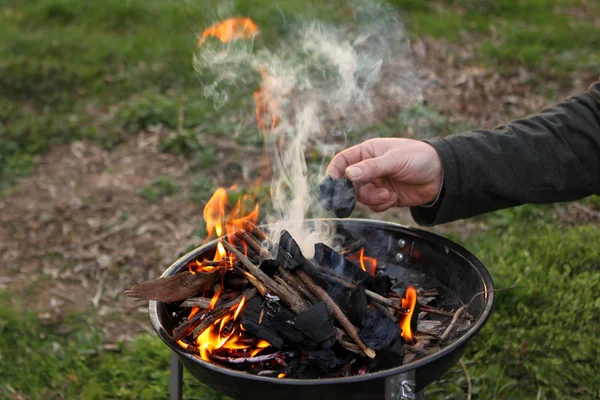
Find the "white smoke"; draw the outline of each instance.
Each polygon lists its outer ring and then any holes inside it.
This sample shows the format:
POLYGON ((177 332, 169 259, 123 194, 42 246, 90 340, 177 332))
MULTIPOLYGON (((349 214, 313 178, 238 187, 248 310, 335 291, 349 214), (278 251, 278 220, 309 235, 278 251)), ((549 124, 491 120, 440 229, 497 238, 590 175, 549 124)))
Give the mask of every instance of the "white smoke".
POLYGON ((196 69, 203 74, 210 73, 213 81, 205 86, 205 94, 212 97, 219 106, 232 95, 232 91, 251 84, 257 76, 262 76, 260 83, 261 96, 270 106, 262 116, 268 128, 264 138, 272 164, 273 177, 271 188, 273 214, 267 217, 267 222, 274 224, 273 235, 276 239, 281 229, 287 229, 298 242, 306 256, 312 256, 315 240, 325 241, 332 233, 327 225, 317 226, 310 232, 303 229, 303 222, 308 215, 314 218, 323 216, 318 205, 318 183, 323 177, 325 162, 337 151, 346 146, 345 133, 378 122, 421 99, 415 72, 408 55, 408 43, 403 26, 391 8, 380 5, 362 5, 351 7, 354 16, 352 21, 342 26, 335 26, 313 21, 299 24, 294 34, 282 39, 274 52, 264 48, 256 49, 252 41, 233 42, 214 50, 201 48, 195 60, 196 69), (321 169, 310 168, 306 161, 307 154, 316 151, 322 162, 321 169))

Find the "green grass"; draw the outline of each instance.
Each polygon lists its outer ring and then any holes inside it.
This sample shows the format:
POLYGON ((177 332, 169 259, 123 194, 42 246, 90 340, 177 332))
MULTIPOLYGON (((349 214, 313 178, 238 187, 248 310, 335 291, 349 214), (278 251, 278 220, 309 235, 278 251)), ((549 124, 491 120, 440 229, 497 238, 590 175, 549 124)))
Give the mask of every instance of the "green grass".
MULTIPOLYGON (((515 288, 497 292, 497 302, 492 315, 484 329, 474 338, 465 356, 475 389, 482 398, 546 398, 597 398, 600 394, 600 384, 597 377, 600 372, 600 301, 596 298, 600 287, 600 250, 596 244, 600 238, 600 228, 594 225, 565 228, 558 225, 548 207, 523 206, 519 208, 501 211, 482 218, 488 222, 490 229, 485 234, 469 239, 464 245, 482 260, 492 274, 497 288, 506 288, 519 281, 515 288)), ((446 383, 436 385, 430 389, 432 393, 463 392, 466 387, 466 380, 449 379, 446 383)), ((461 369, 455 367, 454 376, 464 376, 461 369)))
MULTIPOLYGON (((168 397, 170 350, 155 337, 147 335, 138 336, 132 343, 119 343, 107 350, 100 328, 101 321, 74 315, 60 325, 48 326, 41 324, 36 315, 31 312, 0 309, 0 358, 2 365, 0 369, 0 398, 53 399, 76 399, 89 400, 112 399, 164 399, 168 397), (15 392, 22 396, 16 398, 15 392)), ((196 381, 186 373, 185 380, 185 398, 220 399, 224 398, 196 381)))
MULTIPOLYGON (((498 212, 482 218, 491 229, 463 244, 483 261, 492 274, 497 288, 509 287, 518 280, 519 284, 513 289, 497 292, 497 302, 488 323, 473 340, 463 358, 467 365, 477 399, 565 399, 574 398, 593 399, 600 395, 600 384, 597 377, 600 372, 600 302, 597 295, 600 291, 600 248, 596 245, 600 240, 600 228, 596 226, 558 228, 552 213, 546 208, 528 206, 498 212)), ((167 396, 169 369, 169 350, 157 337, 141 335, 131 343, 121 343, 115 351, 104 350, 99 320, 94 317, 70 316, 59 325, 43 326, 34 314, 22 311, 0 309, 0 359, 8 368, 0 368, 0 397, 15 391, 30 399, 61 398, 104 399, 112 398, 135 399, 161 399, 167 396)), ((458 366, 428 389, 428 399, 463 398, 466 392, 466 377, 458 366)), ((186 379, 186 398, 219 399, 219 395, 200 385, 188 375, 186 379)))
MULTIPOLYGON (((215 109, 214 104, 202 95, 203 78, 193 71, 192 62, 196 38, 201 29, 223 16, 248 15, 262 28, 258 46, 273 46, 306 17, 315 17, 332 22, 345 22, 350 18, 342 1, 236 1, 229 7, 215 1, 126 1, 80 2, 73 0, 6 0, 0 6, 0 178, 6 186, 16 177, 30 174, 35 164, 34 156, 54 145, 80 139, 94 139, 110 148, 154 124, 161 124, 170 128, 195 128, 199 123, 211 127, 211 133, 227 136, 234 135, 240 144, 259 144, 261 139, 255 130, 240 126, 239 121, 231 122, 231 115, 250 115, 251 97, 239 93, 225 111, 215 109)), ((475 45, 477 62, 511 72, 520 65, 532 68, 540 80, 563 78, 571 73, 584 71, 600 73, 600 33, 592 18, 600 16, 600 9, 594 2, 569 0, 485 1, 452 1, 390 0, 404 18, 411 37, 426 35, 475 45), (584 17, 568 17, 555 11, 570 8, 583 10, 584 17)))

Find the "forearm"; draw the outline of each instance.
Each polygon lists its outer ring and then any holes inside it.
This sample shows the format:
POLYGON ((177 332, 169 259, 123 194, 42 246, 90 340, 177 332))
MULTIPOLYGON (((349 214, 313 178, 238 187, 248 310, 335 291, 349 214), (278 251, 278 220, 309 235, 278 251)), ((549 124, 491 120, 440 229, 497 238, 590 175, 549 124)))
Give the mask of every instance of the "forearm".
POLYGON ((438 138, 428 141, 438 152, 443 164, 445 179, 444 193, 436 207, 429 209, 414 207, 411 211, 416 221, 423 225, 434 225, 526 203, 545 203, 574 200, 593 194, 600 193, 600 81, 585 93, 568 99, 542 112, 491 130, 478 130, 444 138, 438 138))

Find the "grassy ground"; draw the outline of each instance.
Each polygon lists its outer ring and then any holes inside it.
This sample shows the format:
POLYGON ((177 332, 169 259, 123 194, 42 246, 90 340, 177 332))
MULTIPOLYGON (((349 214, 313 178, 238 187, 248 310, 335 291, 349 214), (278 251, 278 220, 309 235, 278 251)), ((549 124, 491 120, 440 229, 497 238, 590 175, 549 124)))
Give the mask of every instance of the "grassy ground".
MULTIPOLYGON (((190 66, 197 32, 217 19, 223 2, 145 1, 5 0, 0 3, 0 183, 9 197, 19 177, 34 174, 38 157, 55 145, 81 140, 97 143, 109 151, 160 124, 172 133, 161 138, 160 151, 185 157, 194 173, 202 175, 214 161, 221 142, 206 146, 196 133, 200 126, 208 137, 230 138, 235 130, 235 144, 260 144, 260 135, 253 127, 241 128, 237 115, 250 110, 251 102, 241 99, 231 108, 218 110, 201 95, 202 83, 190 66)), ((600 304, 595 297, 600 288, 598 239, 600 228, 591 222, 566 224, 553 207, 524 207, 497 213, 475 220, 478 227, 470 237, 461 231, 443 230, 443 234, 457 239, 489 266, 498 287, 506 287, 521 279, 515 289, 499 292, 496 311, 464 357, 477 399, 514 398, 597 398, 600 394, 597 377, 600 372, 599 332, 600 304)), ((101 329, 110 316, 77 311, 57 319, 39 317, 45 310, 24 311, 22 299, 45 284, 41 280, 36 287, 10 287, 1 292, 0 323, 0 397, 15 399, 166 398, 169 354, 166 347, 154 336, 142 335, 130 341, 119 341, 101 329)), ((578 82, 600 72, 600 10, 595 2, 582 0, 466 1, 425 2, 418 0, 393 0, 414 39, 426 37, 448 45, 450 56, 468 48, 468 64, 485 66, 508 76, 521 67, 530 73, 532 92, 552 100, 556 94, 547 88, 576 89, 578 82)), ((261 40, 273 44, 295 18, 313 14, 334 22, 347 18, 339 1, 281 2, 263 1, 237 1, 234 14, 251 16, 265 32, 261 40)), ((183 191, 174 177, 159 173, 137 194, 150 204, 162 207, 161 198, 183 196, 202 202, 213 187, 201 177, 183 191)), ((419 120, 427 120, 433 134, 449 134, 458 125, 439 113, 434 105, 370 128, 352 138, 377 135, 393 135, 419 120)), ((458 366, 428 391, 433 398, 462 398, 467 391, 466 376, 458 366)), ((217 399, 219 395, 187 378, 186 398, 217 399)), ((594 199, 585 205, 594 213, 599 204, 594 199)), ((473 121, 463 120, 459 126, 468 126, 473 121)))

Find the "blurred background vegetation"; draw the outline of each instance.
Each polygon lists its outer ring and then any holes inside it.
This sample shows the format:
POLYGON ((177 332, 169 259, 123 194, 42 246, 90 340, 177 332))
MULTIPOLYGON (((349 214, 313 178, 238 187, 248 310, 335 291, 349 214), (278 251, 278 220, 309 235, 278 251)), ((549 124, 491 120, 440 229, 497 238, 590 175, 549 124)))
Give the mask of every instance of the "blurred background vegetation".
MULTIPOLYGON (((201 242, 206 235, 201 218, 203 204, 217 186, 247 180, 248 170, 243 160, 261 155, 262 135, 243 116, 252 115, 253 99, 240 96, 221 109, 203 96, 202 81, 191 65, 198 32, 222 17, 223 3, 179 0, 106 0, 98 3, 69 0, 0 0, 0 283, 0 397, 12 399, 165 399, 168 389, 170 351, 148 329, 146 310, 123 299, 122 290, 134 283, 157 276, 177 255, 201 242)), ((519 207, 433 229, 465 246, 488 266, 498 287, 518 286, 499 293, 495 312, 463 358, 472 382, 471 395, 478 399, 600 398, 600 248, 600 201, 593 197, 575 203, 519 207)), ((427 103, 350 136, 353 142, 376 136, 444 135, 474 127, 490 127, 507 119, 525 115, 584 89, 600 75, 600 6, 591 0, 449 1, 390 0, 406 25, 417 64, 435 84, 424 93, 427 103)), ((287 32, 294 19, 315 17, 335 24, 349 21, 345 1, 307 1, 236 0, 228 14, 250 16, 261 29, 261 40, 268 45, 287 32)), ((468 376, 457 366, 427 391, 429 398, 466 398, 468 376)), ((217 399, 222 397, 185 375, 186 399, 217 399)), ((390 213, 380 217, 408 222, 405 215, 390 213)), ((250 173, 265 166, 257 162, 250 173)))

